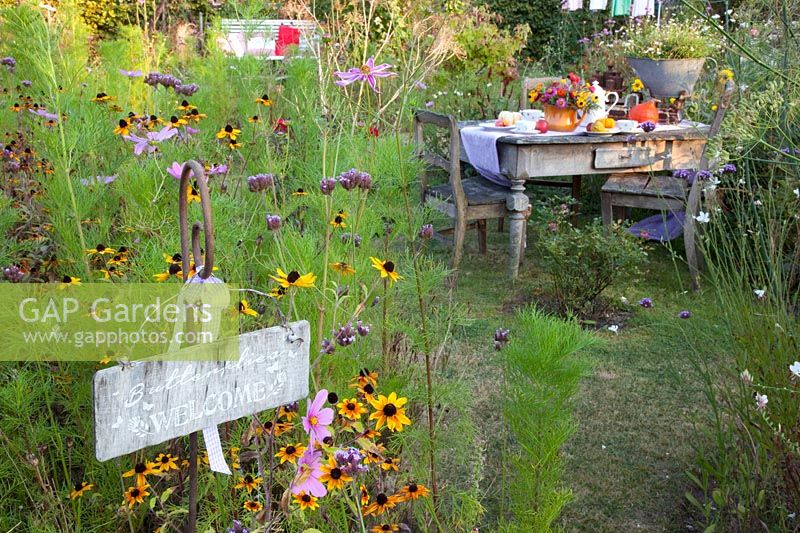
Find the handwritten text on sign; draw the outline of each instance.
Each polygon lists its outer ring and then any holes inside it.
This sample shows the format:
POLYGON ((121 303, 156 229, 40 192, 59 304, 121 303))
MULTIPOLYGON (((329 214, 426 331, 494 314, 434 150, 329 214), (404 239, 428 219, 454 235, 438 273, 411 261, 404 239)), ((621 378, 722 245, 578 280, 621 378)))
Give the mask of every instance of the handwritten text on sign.
POLYGON ((167 361, 138 363, 105 369, 97 372, 94 379, 95 449, 97 459, 101 461, 122 455, 215 425, 305 398, 308 394, 309 348, 310 331, 308 321, 290 323, 291 332, 283 327, 274 327, 241 335, 239 339, 240 359, 236 361, 216 362, 207 361, 189 362, 167 361))

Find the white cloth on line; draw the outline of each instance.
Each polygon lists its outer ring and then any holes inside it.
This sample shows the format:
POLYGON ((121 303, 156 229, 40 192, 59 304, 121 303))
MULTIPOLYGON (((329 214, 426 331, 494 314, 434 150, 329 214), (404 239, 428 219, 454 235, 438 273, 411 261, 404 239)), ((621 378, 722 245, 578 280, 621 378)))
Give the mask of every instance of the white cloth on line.
POLYGON ((633 0, 631 12, 631 16, 635 17, 648 16, 653 16, 655 12, 654 0, 633 0))
POLYGON ((601 10, 605 10, 607 7, 607 0, 590 0, 589 5, 589 9, 595 11, 601 10))
POLYGON ((583 5, 583 0, 562 0, 562 9, 570 11, 574 11, 582 9, 583 5))

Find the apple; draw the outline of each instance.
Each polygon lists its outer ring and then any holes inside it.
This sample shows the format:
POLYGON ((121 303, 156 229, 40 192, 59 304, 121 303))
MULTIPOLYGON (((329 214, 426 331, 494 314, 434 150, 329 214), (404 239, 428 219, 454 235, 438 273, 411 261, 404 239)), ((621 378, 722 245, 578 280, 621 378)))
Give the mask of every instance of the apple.
POLYGON ((586 131, 588 132, 592 132, 593 124, 595 123, 591 122, 586 125, 586 131))
POLYGON ((549 125, 547 121, 543 119, 538 119, 535 125, 535 129, 540 131, 542 133, 547 133, 549 125))
POLYGON ((505 125, 501 119, 497 119, 495 122, 495 126, 500 127, 504 127, 505 125))

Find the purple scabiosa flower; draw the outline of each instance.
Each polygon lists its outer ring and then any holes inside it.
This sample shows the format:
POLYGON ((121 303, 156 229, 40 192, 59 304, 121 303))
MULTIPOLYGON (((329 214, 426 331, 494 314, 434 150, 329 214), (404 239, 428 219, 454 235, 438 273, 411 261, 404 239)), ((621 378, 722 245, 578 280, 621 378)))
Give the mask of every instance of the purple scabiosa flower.
POLYGON ((15 172, 21 169, 21 163, 18 161, 14 160, 10 160, 5 163, 4 168, 5 171, 11 173, 15 172))
POLYGON ((349 322, 344 325, 340 327, 337 331, 332 332, 334 339, 338 345, 343 347, 348 346, 354 343, 356 339, 357 330, 353 328, 352 323, 349 322))
POLYGON ((272 231, 276 231, 280 229, 282 221, 280 215, 275 215, 269 214, 271 215, 267 215, 266 220, 268 229, 272 231))
POLYGON ((358 234, 354 235, 350 233, 343 233, 340 237, 341 242, 344 244, 349 244, 351 241, 355 247, 360 247, 362 239, 358 234))
POLYGON ((154 87, 159 84, 162 76, 159 72, 152 72, 147 74, 144 78, 144 83, 154 87))
POLYGON ((8 71, 13 73, 17 64, 16 60, 12 57, 11 56, 7 56, 7 57, 0 58, 0 65, 6 66, 8 71))
POLYGON ((159 81, 159 83, 165 87, 169 87, 174 88, 182 84, 182 80, 173 76, 169 75, 162 75, 159 81))
POLYGON ((175 93, 185 96, 191 96, 195 94, 199 90, 199 86, 193 83, 186 85, 178 84, 173 87, 175 93))
POLYGON ((367 336, 370 332, 370 325, 366 324, 365 324, 360 320, 358 320, 356 324, 356 330, 359 336, 363 337, 367 336))
POLYGON ((118 69, 119 73, 126 77, 131 78, 136 78, 141 77, 143 76, 143 72, 139 70, 132 70, 118 69))
POLYGON ((653 132, 656 128, 656 124, 652 121, 646 121, 640 124, 640 126, 645 133, 653 132))
POLYGON ((273 186, 274 184, 274 176, 271 174, 266 174, 262 173, 257 175, 249 176, 247 179, 248 187, 251 192, 261 192, 273 186))
POLYGON ((233 520, 232 526, 227 529, 227 533, 250 533, 249 529, 244 526, 241 521, 237 520, 233 520))
POLYGON ((694 176, 694 171, 690 169, 678 169, 673 171, 673 177, 681 179, 691 180, 694 176))
POLYGON ((323 195, 331 195, 337 183, 336 179, 332 178, 323 178, 320 182, 320 189, 323 195))
POLYGON ((723 166, 720 171, 723 174, 732 174, 737 172, 737 168, 735 164, 732 163, 728 163, 724 165, 723 166))
POLYGON ((24 87, 28 88, 32 86, 32 82, 29 80, 22 80, 21 83, 24 87))
POLYGON ((429 109, 435 106, 433 101, 428 101, 425 103, 425 107, 429 109))
POLYGON ((3 275, 4 279, 12 283, 18 283, 22 281, 24 274, 20 268, 16 265, 11 265, 4 268, 3 271, 3 275))
POLYGON ((434 231, 432 224, 425 224, 420 227, 419 233, 419 237, 424 240, 427 240, 433 237, 434 231))
POLYGON ((678 317, 682 319, 687 319, 691 317, 692 315, 690 311, 688 310, 683 310, 678 313, 678 317))
POLYGON ((712 179, 713 175, 710 171, 706 170, 701 170, 696 173, 696 178, 702 181, 712 179))
POLYGON ((580 44, 589 44, 591 41, 591 39, 587 37, 584 37, 580 39, 579 38, 577 42, 580 44))
POLYGON ((339 175, 337 179, 339 184, 345 189, 349 191, 358 186, 360 177, 358 171, 353 168, 339 175))
POLYGON ((639 302, 639 305, 644 308, 648 308, 648 309, 653 307, 653 303, 651 298, 647 297, 643 297, 639 302))
POLYGON ((323 339, 321 343, 321 347, 320 352, 321 354, 332 355, 335 351, 335 344, 329 339, 323 339))
POLYGON ((365 172, 361 172, 359 177, 358 186, 361 189, 366 191, 371 189, 373 180, 371 175, 365 172))
POLYGON ((504 328, 499 328, 495 331, 494 338, 494 345, 496 350, 499 351, 507 344, 510 331, 504 328))
POLYGON ((427 85, 421 80, 419 80, 414 83, 414 84, 417 89, 423 90, 427 89, 427 85))
POLYGON ((372 301, 370 305, 373 307, 377 306, 380 302, 381 300, 380 296, 375 296, 372 301))
POLYGON ((359 449, 353 447, 349 447, 345 449, 340 449, 334 452, 334 459, 338 467, 347 475, 352 476, 367 472, 369 469, 367 465, 362 464, 362 462, 365 457, 359 449))

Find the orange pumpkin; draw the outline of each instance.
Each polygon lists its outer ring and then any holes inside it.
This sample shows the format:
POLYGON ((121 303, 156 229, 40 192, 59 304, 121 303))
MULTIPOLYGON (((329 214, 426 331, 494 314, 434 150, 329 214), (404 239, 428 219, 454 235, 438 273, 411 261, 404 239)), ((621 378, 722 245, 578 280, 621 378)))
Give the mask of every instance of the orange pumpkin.
POLYGON ((649 101, 638 104, 631 109, 628 114, 628 119, 635 120, 640 123, 648 121, 658 123, 659 117, 659 112, 657 106, 658 100, 654 99, 647 100, 649 101))

